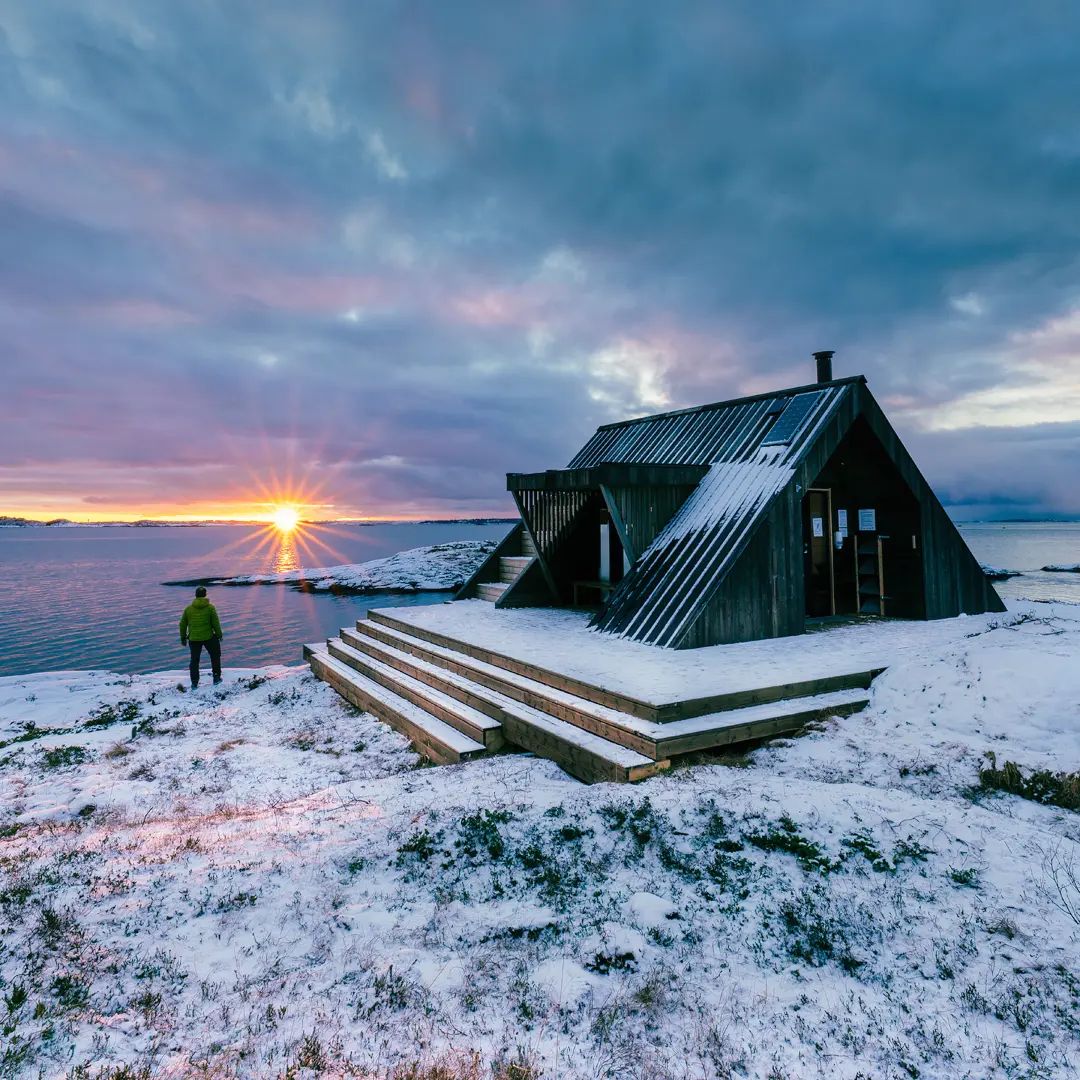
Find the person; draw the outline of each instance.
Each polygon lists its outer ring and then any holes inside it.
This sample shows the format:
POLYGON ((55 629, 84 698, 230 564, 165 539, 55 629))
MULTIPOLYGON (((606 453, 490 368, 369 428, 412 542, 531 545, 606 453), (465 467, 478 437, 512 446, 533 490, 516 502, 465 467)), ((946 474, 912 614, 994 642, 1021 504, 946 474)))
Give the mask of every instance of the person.
POLYGON ((199 669, 202 649, 204 645, 210 657, 214 684, 222 683, 220 642, 223 638, 220 620, 215 607, 207 598, 206 587, 200 586, 195 590, 195 600, 184 609, 179 625, 181 644, 190 647, 190 665, 189 670, 192 689, 198 687, 200 674, 199 669))

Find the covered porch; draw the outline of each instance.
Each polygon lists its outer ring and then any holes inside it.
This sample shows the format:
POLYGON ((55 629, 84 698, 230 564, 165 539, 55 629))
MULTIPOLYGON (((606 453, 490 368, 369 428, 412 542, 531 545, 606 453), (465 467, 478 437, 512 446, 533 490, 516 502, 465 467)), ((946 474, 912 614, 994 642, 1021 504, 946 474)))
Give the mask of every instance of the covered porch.
POLYGON ((531 473, 508 473, 507 488, 514 497, 526 533, 537 553, 533 573, 523 577, 502 599, 500 606, 549 605, 593 609, 602 605, 640 555, 688 498, 708 470, 708 465, 666 465, 618 463, 531 473))

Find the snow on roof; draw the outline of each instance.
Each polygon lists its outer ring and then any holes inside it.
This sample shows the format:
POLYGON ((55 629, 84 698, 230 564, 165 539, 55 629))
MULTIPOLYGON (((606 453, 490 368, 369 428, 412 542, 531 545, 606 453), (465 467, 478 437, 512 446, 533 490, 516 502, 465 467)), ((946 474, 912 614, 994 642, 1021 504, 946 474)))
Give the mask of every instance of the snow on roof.
MULTIPOLYGON (((685 429, 686 422, 703 426, 701 447, 710 447, 713 464, 703 480, 632 568, 595 622, 597 628, 652 644, 675 645, 737 558, 770 504, 794 475, 794 468, 848 388, 847 382, 747 400, 697 413, 655 418, 683 422, 678 431, 669 429, 658 444, 640 436, 635 452, 672 453, 674 438, 693 439, 685 429), (784 441, 769 442, 769 435, 791 408, 799 414, 785 430, 784 441), (786 395, 790 398, 778 415, 773 403, 786 395)), ((629 448, 617 441, 600 453, 618 453, 629 448)), ((571 464, 576 465, 589 446, 571 464)))

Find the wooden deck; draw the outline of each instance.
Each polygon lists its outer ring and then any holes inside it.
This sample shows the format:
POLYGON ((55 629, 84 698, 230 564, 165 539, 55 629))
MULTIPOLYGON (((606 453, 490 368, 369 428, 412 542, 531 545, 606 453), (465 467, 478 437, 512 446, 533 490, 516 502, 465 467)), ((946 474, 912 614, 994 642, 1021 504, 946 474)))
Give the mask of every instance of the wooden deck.
POLYGON ((669 766, 672 757, 796 731, 810 721, 857 712, 868 704, 870 683, 881 668, 851 670, 814 680, 801 679, 658 704, 627 697, 512 656, 412 624, 385 611, 370 611, 368 617, 327 642, 304 646, 312 670, 350 701, 404 733, 420 752, 436 763, 455 763, 504 749, 522 749, 550 759, 583 782, 628 782, 646 778, 669 766))

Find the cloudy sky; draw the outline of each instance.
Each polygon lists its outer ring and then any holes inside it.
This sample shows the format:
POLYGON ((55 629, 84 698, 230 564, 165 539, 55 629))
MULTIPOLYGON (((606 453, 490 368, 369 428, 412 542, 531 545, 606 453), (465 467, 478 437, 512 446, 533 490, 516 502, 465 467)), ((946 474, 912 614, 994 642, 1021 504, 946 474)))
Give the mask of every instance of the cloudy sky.
POLYGON ((731 3, 421 3, 0 0, 0 512, 99 517, 233 513, 282 495, 305 500, 318 516, 452 516, 505 512, 504 471, 562 466, 599 422, 812 380, 812 350, 835 348, 837 375, 864 373, 929 478, 958 517, 1080 513, 1080 9, 1069 3, 731 3))

